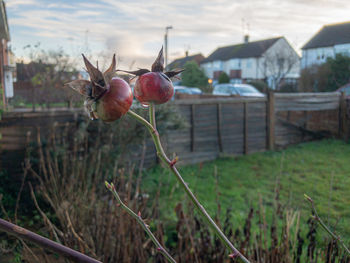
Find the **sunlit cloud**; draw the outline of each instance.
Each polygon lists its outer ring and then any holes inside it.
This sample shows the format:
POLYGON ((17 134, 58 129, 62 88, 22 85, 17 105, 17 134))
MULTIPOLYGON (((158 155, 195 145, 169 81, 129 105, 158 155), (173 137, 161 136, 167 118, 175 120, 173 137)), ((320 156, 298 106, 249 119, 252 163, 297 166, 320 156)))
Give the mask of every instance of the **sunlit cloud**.
POLYGON ((106 54, 112 54, 116 52, 120 57, 120 66, 128 67, 132 64, 136 67, 144 67, 151 63, 163 43, 165 27, 171 25, 175 28, 169 31, 169 48, 170 60, 183 55, 185 50, 189 49, 191 53, 201 53, 208 55, 219 46, 229 45, 242 42, 244 33, 249 33, 251 41, 279 36, 285 36, 296 49, 300 51, 301 46, 307 42, 324 24, 347 21, 350 2, 345 0, 328 1, 324 0, 312 0, 308 1, 296 0, 265 0, 235 1, 229 0, 207 1, 195 0, 179 1, 167 0, 163 1, 157 0, 144 1, 136 0, 129 1, 113 0, 97 0, 93 2, 82 0, 73 1, 63 0, 59 3, 46 0, 12 0, 7 2, 8 16, 12 40, 11 43, 17 55, 23 56, 24 52, 21 48, 28 43, 41 42, 43 47, 55 49, 59 46, 78 58, 81 52, 90 52, 92 56, 96 56, 102 52, 106 54))

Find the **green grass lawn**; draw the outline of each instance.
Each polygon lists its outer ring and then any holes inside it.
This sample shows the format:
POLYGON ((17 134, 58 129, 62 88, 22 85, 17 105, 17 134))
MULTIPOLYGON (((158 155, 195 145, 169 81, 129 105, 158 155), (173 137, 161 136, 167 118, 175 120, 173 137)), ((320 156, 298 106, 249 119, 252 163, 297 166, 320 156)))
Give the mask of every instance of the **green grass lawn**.
MULTIPOLYGON (((305 224, 311 213, 308 203, 304 199, 304 192, 313 198, 320 215, 332 227, 346 240, 350 240, 350 145, 338 140, 322 140, 324 141, 306 143, 291 147, 282 151, 258 153, 245 156, 222 158, 211 162, 178 168, 182 175, 202 204, 212 216, 217 211, 216 194, 216 182, 214 174, 214 167, 217 166, 219 200, 223 211, 231 206, 234 214, 233 219, 237 225, 242 225, 251 206, 257 208, 259 201, 259 196, 261 196, 268 212, 274 201, 274 191, 277 178, 279 178, 281 186, 280 194, 281 202, 296 211, 301 211, 301 224, 305 224)), ((144 191, 152 195, 160 183, 161 187, 160 200, 161 211, 164 219, 171 220, 175 217, 173 209, 178 202, 186 199, 183 191, 177 183, 175 177, 162 167, 157 167, 146 172, 143 179, 142 187, 144 191)))

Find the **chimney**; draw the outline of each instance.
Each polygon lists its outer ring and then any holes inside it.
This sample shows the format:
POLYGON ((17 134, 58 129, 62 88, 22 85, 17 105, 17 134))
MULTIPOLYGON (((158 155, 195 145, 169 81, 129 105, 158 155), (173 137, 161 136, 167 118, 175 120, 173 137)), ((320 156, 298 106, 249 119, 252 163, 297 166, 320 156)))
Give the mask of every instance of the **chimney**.
POLYGON ((188 57, 189 52, 187 51, 185 51, 185 57, 188 57))
POLYGON ((246 45, 249 41, 249 35, 244 35, 244 42, 246 45))

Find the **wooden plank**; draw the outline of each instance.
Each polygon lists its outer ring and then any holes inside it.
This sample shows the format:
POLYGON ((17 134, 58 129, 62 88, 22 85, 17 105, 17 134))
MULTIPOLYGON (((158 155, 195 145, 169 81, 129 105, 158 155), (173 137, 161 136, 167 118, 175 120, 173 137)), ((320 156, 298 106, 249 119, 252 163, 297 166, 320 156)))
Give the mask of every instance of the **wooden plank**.
POLYGON ((193 103, 191 106, 191 152, 194 152, 195 150, 195 126, 194 128, 195 122, 195 106, 193 103))
POLYGON ((177 105, 179 105, 206 104, 219 104, 217 103, 226 104, 240 103, 247 102, 264 102, 267 100, 266 97, 256 98, 239 97, 235 98, 221 98, 201 99, 196 99, 176 100, 170 103, 172 104, 177 105))
POLYGON ((219 152, 223 152, 222 138, 221 129, 222 124, 221 111, 221 105, 219 102, 217 105, 217 128, 218 140, 219 152))
POLYGON ((275 111, 274 107, 275 101, 274 93, 271 91, 270 90, 268 94, 267 113, 267 121, 266 119, 267 125, 267 135, 268 133, 267 139, 267 143, 269 151, 274 149, 274 145, 275 139, 274 140, 275 132, 275 111))
POLYGON ((342 92, 341 95, 340 99, 339 112, 340 116, 339 117, 339 135, 341 138, 346 140, 347 134, 347 115, 346 117, 347 111, 347 105, 346 96, 345 92, 342 92))
POLYGON ((244 154, 248 154, 248 120, 247 111, 248 105, 247 107, 247 102, 244 102, 243 106, 244 110, 243 126, 244 128, 243 132, 244 144, 243 142, 244 148, 244 154))
POLYGON ((320 97, 318 98, 325 97, 340 97, 340 92, 324 92, 314 93, 311 92, 307 93, 275 93, 275 97, 276 99, 283 98, 292 98, 309 97, 320 97))
POLYGON ((316 111, 327 110, 338 109, 339 107, 339 101, 329 101, 319 102, 319 101, 315 103, 309 100, 304 99, 303 101, 291 101, 293 100, 287 101, 276 101, 275 110, 276 112, 283 111, 316 111))
POLYGON ((340 92, 329 92, 325 93, 275 93, 275 111, 313 111, 324 110, 337 109, 339 104, 340 92))

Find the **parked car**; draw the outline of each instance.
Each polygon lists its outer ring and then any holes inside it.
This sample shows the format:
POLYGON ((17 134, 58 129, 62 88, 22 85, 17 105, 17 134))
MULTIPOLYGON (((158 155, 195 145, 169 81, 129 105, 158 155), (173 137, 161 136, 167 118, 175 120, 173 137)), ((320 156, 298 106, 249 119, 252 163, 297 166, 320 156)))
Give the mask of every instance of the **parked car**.
POLYGON ((192 94, 191 90, 187 87, 183 86, 174 86, 174 95, 177 94, 192 94))
POLYGON ((182 86, 174 86, 174 94, 180 93, 185 94, 202 94, 202 91, 198 88, 182 86))
POLYGON ((213 91, 213 95, 223 95, 227 96, 234 95, 246 97, 264 97, 265 95, 259 91, 254 87, 252 85, 246 84, 232 84, 229 83, 225 84, 219 84, 215 86, 213 91))
POLYGON ((203 92, 201 89, 193 87, 188 88, 190 89, 192 93, 190 94, 202 94, 203 92))
POLYGON ((341 92, 345 92, 345 96, 348 98, 350 98, 350 83, 348 83, 346 84, 335 91, 341 92))

